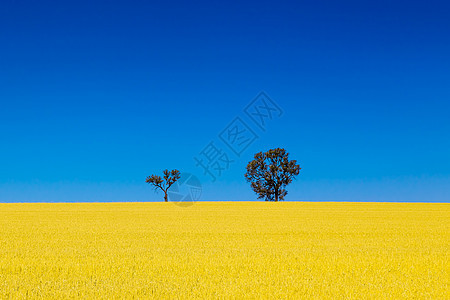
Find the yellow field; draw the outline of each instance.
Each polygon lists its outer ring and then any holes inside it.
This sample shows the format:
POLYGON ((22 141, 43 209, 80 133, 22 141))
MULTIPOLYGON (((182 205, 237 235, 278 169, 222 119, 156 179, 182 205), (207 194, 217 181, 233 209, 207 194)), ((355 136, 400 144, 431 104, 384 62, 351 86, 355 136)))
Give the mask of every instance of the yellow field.
POLYGON ((384 298, 449 299, 450 204, 308 203, 228 202, 218 203, 204 202, 185 208, 168 203, 24 204, 0 204, 0 297, 8 299, 37 298, 204 298, 270 298, 274 299, 327 298, 378 299, 384 298))

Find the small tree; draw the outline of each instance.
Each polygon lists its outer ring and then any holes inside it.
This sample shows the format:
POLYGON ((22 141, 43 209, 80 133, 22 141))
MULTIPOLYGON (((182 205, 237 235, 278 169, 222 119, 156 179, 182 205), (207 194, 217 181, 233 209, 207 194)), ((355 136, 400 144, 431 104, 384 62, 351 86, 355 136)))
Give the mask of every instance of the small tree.
POLYGON ((155 187, 155 191, 159 189, 161 189, 164 193, 164 198, 165 202, 168 202, 168 197, 167 192, 171 185, 177 181, 180 177, 180 171, 175 169, 175 170, 170 171, 166 169, 167 170, 163 170, 164 176, 162 179, 160 176, 156 175, 152 175, 147 177, 146 182, 153 185, 155 187))
POLYGON ((258 195, 258 199, 265 198, 265 201, 273 201, 284 200, 284 198, 287 194, 285 187, 292 182, 292 179, 299 174, 300 169, 301 169, 296 160, 289 161, 288 157, 289 155, 284 148, 276 148, 263 153, 262 151, 254 155, 254 160, 248 163, 247 167, 247 171, 245 175, 247 182, 251 182, 251 187, 258 195))

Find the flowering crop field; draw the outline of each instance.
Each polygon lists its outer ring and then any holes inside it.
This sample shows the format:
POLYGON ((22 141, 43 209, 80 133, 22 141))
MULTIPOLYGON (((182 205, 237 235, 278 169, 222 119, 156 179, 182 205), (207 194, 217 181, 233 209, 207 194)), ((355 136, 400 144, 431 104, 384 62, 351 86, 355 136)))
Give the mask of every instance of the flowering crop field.
POLYGON ((425 299, 450 299, 449 287, 450 271, 449 259, 450 247, 450 204, 378 203, 236 202, 199 202, 189 207, 180 207, 170 203, 100 203, 44 204, 0 204, 0 299, 69 298, 106 299, 131 298, 199 298, 272 298, 276 299, 323 298, 381 299, 386 298, 425 299))

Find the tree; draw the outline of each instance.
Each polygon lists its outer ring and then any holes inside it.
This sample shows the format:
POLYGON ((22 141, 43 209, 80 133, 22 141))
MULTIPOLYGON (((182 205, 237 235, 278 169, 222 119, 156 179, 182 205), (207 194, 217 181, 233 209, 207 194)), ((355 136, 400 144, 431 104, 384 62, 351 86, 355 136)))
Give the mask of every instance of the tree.
POLYGON ((147 177, 146 182, 153 185, 155 188, 155 192, 156 190, 161 189, 164 193, 164 198, 165 202, 168 202, 168 197, 167 192, 168 190, 172 185, 174 183, 180 178, 180 171, 175 169, 175 170, 170 171, 166 169, 166 170, 163 171, 165 177, 161 178, 161 176, 156 175, 152 175, 147 177))
POLYGON ((260 152, 254 155, 254 160, 248 163, 247 168, 246 166, 247 171, 245 175, 247 182, 251 182, 251 187, 258 195, 258 199, 265 198, 265 201, 273 201, 284 200, 284 198, 287 194, 285 187, 292 182, 293 178, 299 174, 300 169, 301 169, 296 160, 289 160, 289 155, 284 148, 275 148, 264 153, 260 152))

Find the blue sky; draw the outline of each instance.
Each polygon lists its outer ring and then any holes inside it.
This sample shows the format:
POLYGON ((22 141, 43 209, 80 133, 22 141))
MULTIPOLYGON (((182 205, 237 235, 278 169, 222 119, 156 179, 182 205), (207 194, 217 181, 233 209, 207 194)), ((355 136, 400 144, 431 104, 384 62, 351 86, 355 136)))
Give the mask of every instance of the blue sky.
POLYGON ((0 5, 0 202, 60 201, 159 201, 162 197, 145 184, 145 176, 175 168, 197 175, 203 185, 203 200, 255 200, 256 196, 244 179, 245 166, 256 152, 276 147, 285 147, 302 167, 298 180, 289 185, 287 200, 410 201, 450 201, 450 4, 445 1, 276 1, 209 1, 187 2, 111 1, 33 1, 5 0, 0 5), (234 156, 218 136, 238 116, 259 137, 239 156, 234 156), (212 141, 235 161, 213 182, 193 160, 212 141), (268 121, 264 132, 245 114, 244 109, 263 90, 284 112, 268 121))

